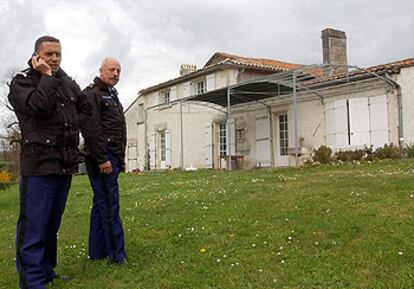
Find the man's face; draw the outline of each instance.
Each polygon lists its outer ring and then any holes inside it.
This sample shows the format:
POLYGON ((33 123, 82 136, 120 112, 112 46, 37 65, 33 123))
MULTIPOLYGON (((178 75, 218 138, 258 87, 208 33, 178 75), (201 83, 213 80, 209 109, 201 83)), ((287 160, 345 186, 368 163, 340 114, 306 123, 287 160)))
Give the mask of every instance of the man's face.
POLYGON ((115 60, 107 60, 102 66, 100 69, 100 78, 108 87, 112 87, 116 85, 118 82, 120 77, 121 69, 120 64, 115 60))
POLYGON ((37 53, 51 68, 52 72, 57 72, 59 69, 61 61, 61 45, 56 42, 52 42, 46 41, 41 43, 38 49, 37 53))

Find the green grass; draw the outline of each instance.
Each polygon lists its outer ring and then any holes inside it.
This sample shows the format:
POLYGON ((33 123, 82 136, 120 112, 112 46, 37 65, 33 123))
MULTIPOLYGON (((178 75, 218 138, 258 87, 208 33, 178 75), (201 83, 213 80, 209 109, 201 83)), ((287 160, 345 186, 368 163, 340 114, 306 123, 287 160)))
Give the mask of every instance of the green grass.
MULTIPOLYGON (((135 175, 122 174, 120 178, 121 198, 121 213, 124 225, 129 263, 124 266, 117 266, 105 261, 87 261, 87 247, 91 192, 86 176, 75 176, 59 235, 59 258, 57 272, 75 277, 67 283, 57 281, 47 288, 135 288, 150 289, 223 288, 227 289, 258 288, 414 288, 414 159, 386 161, 357 165, 350 164, 267 170, 232 172, 213 171, 150 173, 135 175)), ((0 192, 0 288, 17 288, 17 277, 14 264, 14 239, 18 208, 17 185, 0 192)))

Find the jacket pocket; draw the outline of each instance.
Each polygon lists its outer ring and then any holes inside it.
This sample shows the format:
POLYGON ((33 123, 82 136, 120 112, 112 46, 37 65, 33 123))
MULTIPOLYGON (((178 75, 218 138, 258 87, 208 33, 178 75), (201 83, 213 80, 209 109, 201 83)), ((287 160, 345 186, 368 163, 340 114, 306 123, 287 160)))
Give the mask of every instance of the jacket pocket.
POLYGON ((55 146, 56 144, 56 140, 57 140, 56 136, 52 136, 36 132, 37 133, 31 133, 26 135, 22 140, 22 145, 24 146, 32 144, 37 144, 47 146, 55 146))

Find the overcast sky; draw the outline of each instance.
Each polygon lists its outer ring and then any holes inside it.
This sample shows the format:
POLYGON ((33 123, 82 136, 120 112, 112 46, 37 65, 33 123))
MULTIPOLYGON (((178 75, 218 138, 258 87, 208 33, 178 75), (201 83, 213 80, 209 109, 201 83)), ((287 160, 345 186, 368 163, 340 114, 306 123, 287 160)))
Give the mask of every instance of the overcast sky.
POLYGON ((348 39, 348 54, 349 64, 364 66, 380 64, 414 56, 414 0, 298 0, 294 1, 268 0, 174 0, 101 0, 97 1, 73 0, 69 1, 41 0, 32 1, 18 0, 0 0, 1 65, 0 76, 10 69, 24 68, 33 50, 33 43, 40 36, 47 34, 60 38, 63 50, 62 68, 79 83, 82 88, 92 81, 103 58, 110 56, 118 58, 122 66, 121 80, 117 87, 125 109, 135 98, 139 90, 178 76, 180 64, 187 63, 202 67, 215 52, 220 51, 244 56, 270 58, 296 63, 311 64, 322 62, 321 39, 321 30, 328 27, 345 31, 348 39))

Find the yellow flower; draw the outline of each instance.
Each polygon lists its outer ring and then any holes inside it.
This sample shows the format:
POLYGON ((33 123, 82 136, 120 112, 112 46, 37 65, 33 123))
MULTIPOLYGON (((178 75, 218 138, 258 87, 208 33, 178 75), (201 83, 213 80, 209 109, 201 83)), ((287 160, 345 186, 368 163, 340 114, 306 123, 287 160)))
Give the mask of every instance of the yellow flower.
POLYGON ((9 172, 5 171, 0 171, 0 183, 7 184, 5 183, 10 183, 12 180, 12 176, 9 172))
POLYGON ((207 250, 205 248, 201 248, 200 251, 200 253, 206 253, 207 250))

